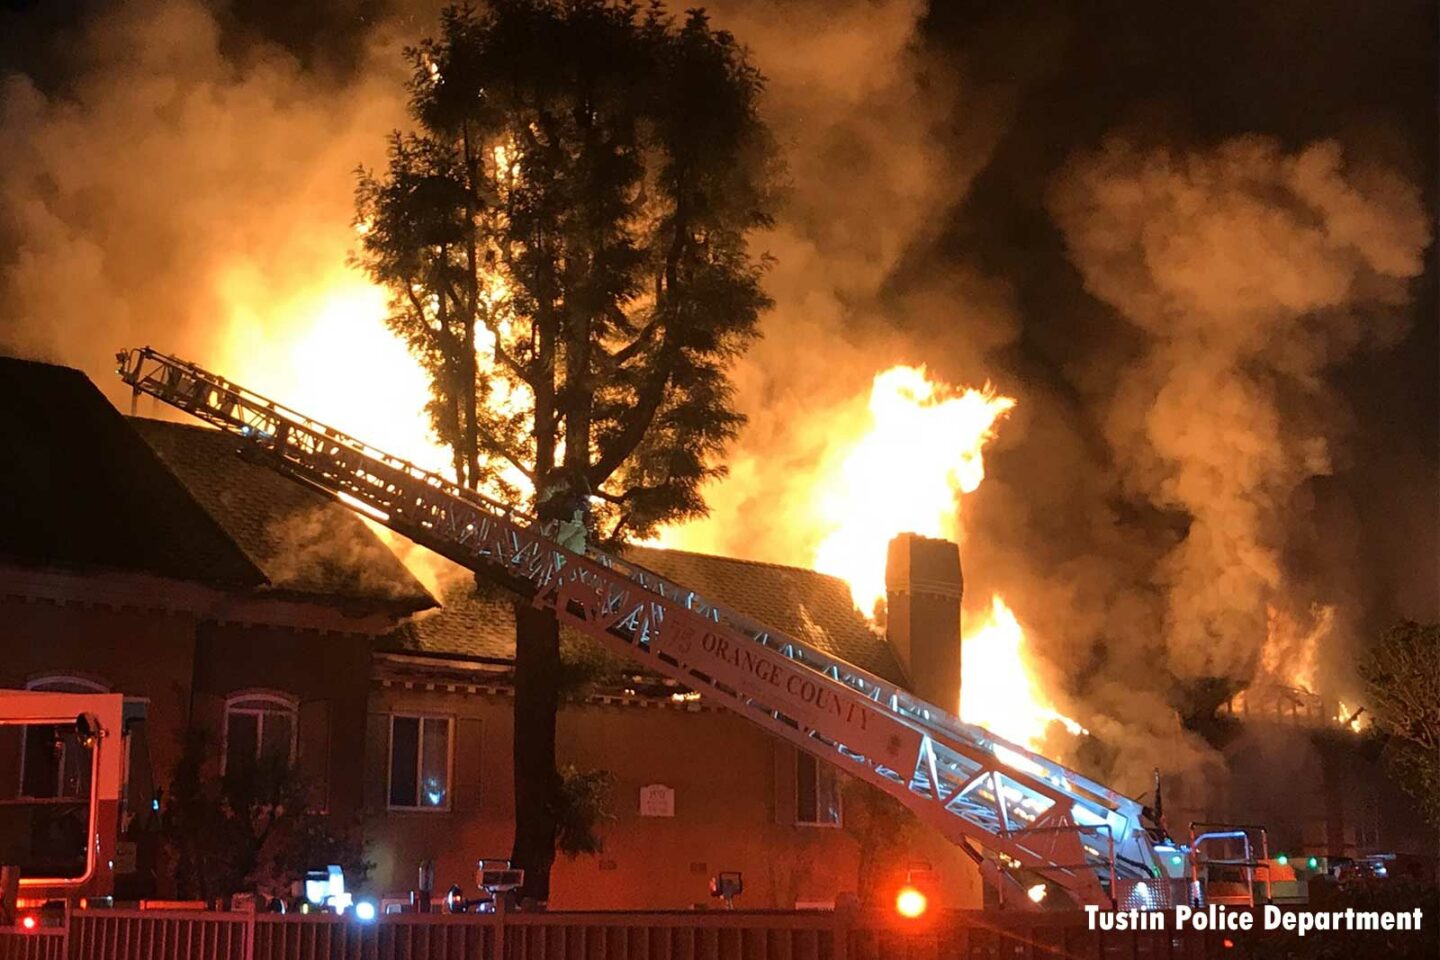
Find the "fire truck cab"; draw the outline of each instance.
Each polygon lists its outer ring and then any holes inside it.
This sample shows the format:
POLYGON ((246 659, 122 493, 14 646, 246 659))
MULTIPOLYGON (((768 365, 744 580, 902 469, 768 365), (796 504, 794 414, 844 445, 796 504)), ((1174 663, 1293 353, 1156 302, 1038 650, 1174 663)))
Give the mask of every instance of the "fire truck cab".
POLYGON ((15 907, 37 906, 49 901, 111 895, 113 889, 127 740, 124 727, 124 698, 121 694, 0 690, 0 866, 11 880, 1 892, 0 921, 13 922, 15 907))

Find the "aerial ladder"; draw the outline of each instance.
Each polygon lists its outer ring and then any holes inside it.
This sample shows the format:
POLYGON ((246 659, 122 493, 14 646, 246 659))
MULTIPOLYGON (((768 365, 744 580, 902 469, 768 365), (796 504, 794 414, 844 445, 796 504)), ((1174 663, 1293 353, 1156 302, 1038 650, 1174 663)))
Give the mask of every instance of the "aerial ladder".
POLYGON ((1082 905, 1158 908, 1170 905, 1170 893, 1140 803, 996 735, 816 647, 782 633, 617 555, 586 545, 579 553, 558 543, 558 528, 306 417, 193 364, 145 347, 118 353, 118 374, 139 394, 148 394, 236 437, 240 454, 353 507, 413 541, 510 588, 602 646, 699 693, 835 767, 891 795, 973 858, 990 883, 1022 890, 1018 875, 1044 878, 1082 905))

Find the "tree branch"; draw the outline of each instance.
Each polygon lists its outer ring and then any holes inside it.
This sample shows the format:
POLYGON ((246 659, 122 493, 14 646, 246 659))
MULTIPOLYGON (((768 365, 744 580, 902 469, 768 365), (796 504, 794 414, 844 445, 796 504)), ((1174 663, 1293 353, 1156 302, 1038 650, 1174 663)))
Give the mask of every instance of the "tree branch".
POLYGON ((641 389, 636 403, 632 408, 619 435, 602 453, 586 474, 592 491, 602 485, 639 445, 651 425, 662 400, 671 372, 669 360, 677 349, 667 335, 661 346, 661 354, 649 379, 641 389))

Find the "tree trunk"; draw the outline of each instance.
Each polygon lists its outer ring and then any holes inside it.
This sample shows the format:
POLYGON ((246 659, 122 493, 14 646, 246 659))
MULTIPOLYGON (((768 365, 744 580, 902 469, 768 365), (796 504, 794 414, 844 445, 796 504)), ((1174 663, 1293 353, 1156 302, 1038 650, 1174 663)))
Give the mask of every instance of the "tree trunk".
POLYGON ((523 599, 515 604, 516 638, 513 764, 515 795, 515 836, 511 862, 526 873, 520 896, 544 902, 549 900, 550 872, 556 855, 556 824, 554 804, 558 795, 559 779, 556 769, 556 718, 558 710, 559 624, 552 610, 535 608, 523 599))
MULTIPOLYGON (((520 896, 548 902, 550 873, 556 854, 556 825, 555 810, 559 794, 559 777, 556 767, 556 719, 559 701, 559 625, 552 611, 536 609, 523 599, 515 605, 516 634, 515 697, 513 708, 513 760, 516 818, 512 863, 526 872, 520 896)), ((555 451, 554 414, 555 327, 552 310, 543 308, 539 326, 538 366, 549 378, 535 383, 536 460, 535 473, 537 512, 542 523, 556 518, 559 498, 550 496, 555 451)))

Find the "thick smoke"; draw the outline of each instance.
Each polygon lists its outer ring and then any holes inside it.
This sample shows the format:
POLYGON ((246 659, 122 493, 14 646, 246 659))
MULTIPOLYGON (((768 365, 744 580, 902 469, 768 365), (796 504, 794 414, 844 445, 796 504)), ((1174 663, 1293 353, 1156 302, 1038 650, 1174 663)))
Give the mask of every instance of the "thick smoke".
POLYGON ((1117 140, 1072 165, 1053 193, 1053 211, 1088 291, 1113 306, 1147 337, 1143 355, 1124 372, 1109 404, 1105 431, 1126 491, 1190 519, 1185 536, 1164 558, 1154 578, 1165 596, 1164 630, 1168 666, 1181 679, 1219 676, 1246 680, 1255 671, 1267 632, 1267 608, 1318 599, 1287 577, 1283 560, 1288 532, 1307 521, 1292 501, 1304 481, 1331 472, 1337 400, 1325 377, 1357 348, 1391 343, 1401 331, 1394 308, 1407 302, 1407 282, 1421 273, 1428 226, 1416 189, 1386 169, 1348 167, 1337 143, 1318 143, 1290 155, 1263 138, 1243 138, 1203 152, 1146 151, 1117 140))
POLYGON ((1353 352, 1393 343, 1402 332, 1409 282, 1421 273, 1429 228, 1416 188, 1389 170, 1349 162, 1338 144, 1324 141, 1290 153, 1267 139, 1246 136, 1206 150, 1146 149, 1117 138, 1071 162, 1053 186, 1050 207, 1088 292, 1112 306, 1141 335, 1139 349, 1093 361, 1114 376, 1113 386, 1095 391, 1095 407, 1121 499, 1146 503, 1176 519, 1175 532, 1145 541, 1138 523, 1097 535, 1086 561, 1058 579, 1073 589, 1072 612, 1105 604, 1108 615, 1065 629, 1068 655, 1083 670, 1081 716, 1111 749, 1110 775, 1126 787, 1139 788, 1151 764, 1215 777, 1214 757, 1196 737, 1180 729, 1175 695, 1163 695, 1168 677, 1191 689, 1208 677, 1246 683, 1267 667, 1280 682, 1295 682, 1307 636, 1324 627, 1333 663, 1357 648, 1342 626, 1328 633, 1330 596, 1285 561, 1293 540, 1311 535, 1304 484, 1328 473, 1345 446, 1344 404, 1327 378, 1353 352))
MULTIPOLYGON (((713 518, 683 531, 677 545, 804 566, 828 530, 807 527, 813 477, 837 465, 862 416, 872 376, 895 363, 922 363, 953 384, 992 382, 1020 403, 1001 428, 987 480, 965 504, 967 611, 984 610, 993 590, 1009 599, 1046 661, 1044 678, 1061 711, 1075 716, 1116 753, 1100 762, 1122 790, 1143 790, 1152 764, 1212 770, 1214 754, 1177 719, 1172 678, 1250 677, 1258 664, 1270 606, 1304 622, 1312 603, 1339 601, 1287 563, 1286 552, 1310 525, 1304 486, 1343 458, 1346 422, 1329 379, 1345 358, 1396 339, 1409 280, 1420 272, 1428 225, 1413 188, 1384 168, 1356 163, 1332 142, 1292 151, 1255 137, 1200 150, 1147 149, 1119 140, 1073 160, 1053 185, 1048 209, 1094 302, 1076 295, 1053 325, 1030 313, 1023 291, 986 271, 1005 255, 974 256, 945 231, 1008 134, 1053 25, 1008 18, 976 27, 1003 80, 982 79, 961 50, 926 48, 921 0, 724 0, 711 6, 715 24, 735 32, 770 79, 765 109, 787 153, 791 185, 777 226, 760 244, 777 258, 766 285, 776 302, 762 341, 737 367, 738 400, 752 420, 730 460, 731 478, 709 493, 713 518), (1059 334, 1063 347, 1026 343, 1059 334)), ((230 37, 211 8, 195 0, 126 0, 77 31, 67 81, 59 86, 12 74, 0 80, 0 348, 79 366, 120 401, 111 353, 145 341, 218 367, 320 416, 372 396, 384 402, 403 361, 368 381, 353 374, 353 328, 338 323, 300 354, 293 343, 340 288, 378 309, 344 259, 352 244, 352 168, 381 161, 388 130, 405 124, 401 45, 434 28, 434 14, 377 22, 364 39, 356 71, 332 75, 254 37, 230 37), (335 396, 294 392, 323 382, 335 396)), ((1058 250, 1025 248, 1016 281, 1062 273, 1058 250)), ((1037 196, 1061 141, 1017 179, 1037 196)), ((1110 123, 1096 102, 1078 103, 1104 131, 1110 123)))
POLYGON ((901 293, 888 288, 907 256, 935 239, 945 224, 945 210, 959 201, 1005 127, 1012 99, 1008 89, 969 81, 956 57, 942 63, 925 53, 917 31, 926 5, 916 0, 838 3, 814 0, 767 4, 724 0, 710 6, 716 23, 740 37, 767 78, 765 112, 786 152, 789 186, 776 228, 757 243, 776 258, 765 284, 776 305, 765 321, 764 337, 737 366, 738 399, 751 421, 729 461, 730 478, 707 493, 712 517, 664 539, 672 546, 807 566, 824 535, 809 501, 815 476, 838 467, 865 412, 873 375, 896 363, 928 363, 946 376, 978 385, 986 379, 985 354, 1013 338, 1018 327, 1003 290, 961 262, 938 263, 901 293), (965 124, 953 125, 955 112, 964 111, 965 124))
POLYGON ((144 342, 224 368, 241 381, 285 366, 289 330, 300 313, 320 308, 308 298, 317 287, 345 275, 344 257, 354 238, 350 228, 354 166, 383 157, 385 132, 403 119, 403 70, 396 43, 377 32, 362 67, 348 78, 322 76, 271 44, 226 38, 214 12, 193 0, 135 0, 112 7, 84 24, 69 52, 73 69, 67 82, 51 90, 18 73, 0 78, 0 140, 6 145, 0 187, 0 349, 79 366, 117 400, 122 393, 112 371, 114 350, 144 342))

